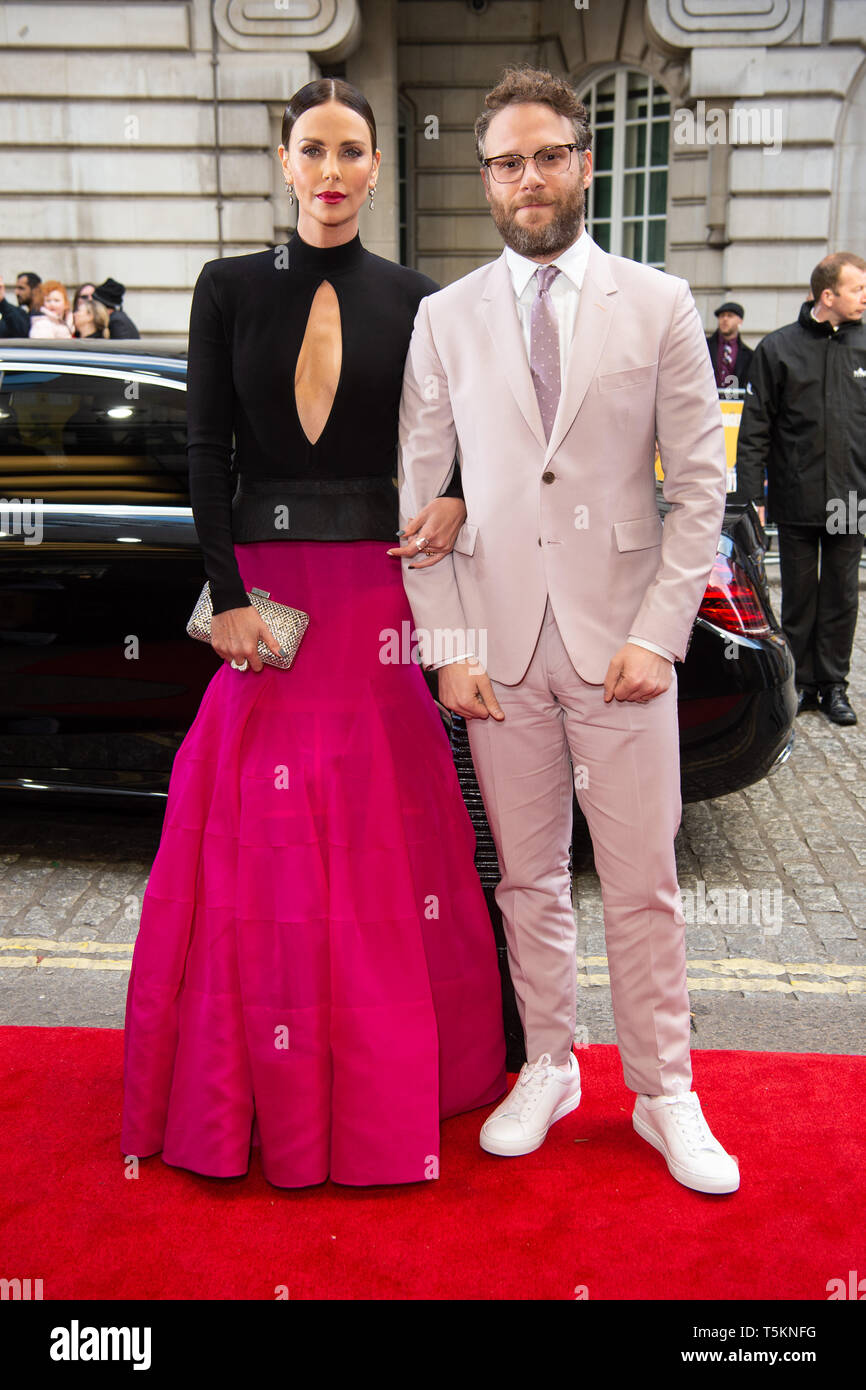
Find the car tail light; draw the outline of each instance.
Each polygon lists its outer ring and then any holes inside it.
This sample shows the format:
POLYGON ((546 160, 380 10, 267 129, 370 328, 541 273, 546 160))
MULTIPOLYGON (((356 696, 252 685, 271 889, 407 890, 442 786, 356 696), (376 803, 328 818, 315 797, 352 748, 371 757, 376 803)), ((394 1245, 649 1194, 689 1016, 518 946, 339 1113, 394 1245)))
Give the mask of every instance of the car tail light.
POLYGON ((717 553, 698 615, 723 630, 752 636, 767 636, 772 631, 754 586, 742 567, 721 553, 717 553))

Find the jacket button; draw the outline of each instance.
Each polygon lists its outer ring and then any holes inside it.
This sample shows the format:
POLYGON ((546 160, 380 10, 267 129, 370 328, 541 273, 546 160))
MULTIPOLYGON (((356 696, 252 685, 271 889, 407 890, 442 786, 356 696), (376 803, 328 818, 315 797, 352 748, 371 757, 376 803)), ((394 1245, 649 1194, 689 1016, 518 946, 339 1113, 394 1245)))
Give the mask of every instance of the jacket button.
POLYGON ((546 483, 552 483, 555 479, 555 474, 550 470, 546 470, 542 475, 542 481, 546 483))

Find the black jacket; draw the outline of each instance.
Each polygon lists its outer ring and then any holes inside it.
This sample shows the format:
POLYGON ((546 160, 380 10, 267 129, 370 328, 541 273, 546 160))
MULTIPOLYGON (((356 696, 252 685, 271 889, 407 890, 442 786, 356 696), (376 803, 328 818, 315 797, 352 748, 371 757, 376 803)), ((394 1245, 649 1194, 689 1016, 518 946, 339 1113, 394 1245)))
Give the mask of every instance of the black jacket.
MULTIPOLYGON (((736 378, 736 386, 741 387, 746 385, 749 371, 754 355, 753 350, 746 346, 738 336, 737 345, 737 350, 731 374, 736 378)), ((714 372, 716 372, 721 342, 718 328, 713 334, 707 337, 707 344, 714 372)))
POLYGON ((22 306, 13 305, 11 301, 5 298, 0 303, 0 337, 16 338, 29 336, 30 322, 29 312, 22 306))
POLYGON ((765 470, 768 482, 768 519, 781 523, 826 525, 835 498, 847 506, 853 491, 858 502, 866 496, 866 324, 854 321, 842 323, 835 331, 828 321, 816 322, 811 316, 812 302, 805 302, 796 321, 766 336, 755 351, 747 387, 737 446, 737 499, 762 501, 765 470))
POLYGON ((136 326, 121 308, 112 312, 109 319, 109 337, 119 339, 139 339, 140 335, 136 326))

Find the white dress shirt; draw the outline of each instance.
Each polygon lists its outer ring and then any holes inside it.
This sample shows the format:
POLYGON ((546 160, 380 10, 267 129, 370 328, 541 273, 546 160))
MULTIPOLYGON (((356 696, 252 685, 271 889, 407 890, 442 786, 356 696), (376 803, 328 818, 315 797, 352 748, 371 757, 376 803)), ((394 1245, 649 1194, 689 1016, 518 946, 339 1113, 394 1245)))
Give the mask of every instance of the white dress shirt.
MULTIPOLYGON (((814 321, 818 323, 823 323, 829 320, 823 320, 818 317, 815 312, 814 307, 810 311, 810 316, 814 321)), ((837 326, 831 323, 831 326, 835 334, 837 330, 837 326)))
MULTIPOLYGON (((559 332, 560 364, 561 380, 564 379, 573 337, 579 298, 588 261, 591 242, 585 228, 576 240, 552 261, 547 263, 558 268, 560 272, 551 285, 549 295, 556 315, 559 332)), ((531 350, 531 310, 537 291, 536 273, 540 267, 538 262, 519 254, 507 245, 505 255, 515 297, 517 311, 529 362, 531 350)), ((668 650, 630 634, 628 638, 629 643, 641 646, 673 662, 676 658, 668 650)), ((435 669, 465 657, 457 657, 435 663, 435 669)))
MULTIPOLYGON (((585 229, 576 241, 549 264, 559 269, 560 273, 554 280, 549 291, 550 298, 556 314, 559 330, 561 380, 564 376, 572 341, 579 297, 589 256, 590 239, 585 229)), ((539 263, 517 253, 511 247, 505 247, 505 255, 515 295, 518 315, 529 361, 531 334, 531 308, 537 293, 536 273, 540 267, 539 263)))

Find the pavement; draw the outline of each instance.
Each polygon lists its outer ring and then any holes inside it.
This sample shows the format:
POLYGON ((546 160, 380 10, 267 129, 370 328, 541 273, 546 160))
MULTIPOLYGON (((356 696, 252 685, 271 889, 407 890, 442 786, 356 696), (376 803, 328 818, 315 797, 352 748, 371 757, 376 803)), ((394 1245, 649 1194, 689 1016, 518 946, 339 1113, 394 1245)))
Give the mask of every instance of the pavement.
MULTIPOLYGON (((791 759, 770 777, 741 792, 684 807, 676 855, 687 923, 687 953, 694 1047, 860 1053, 866 1051, 866 622, 862 600, 848 695, 863 721, 853 729, 834 727, 820 711, 799 716, 791 759)), ((160 838, 160 812, 64 809, 35 801, 0 805, 0 1021, 10 1024, 122 1027, 128 974, 144 890, 160 838)), ((608 983, 600 892, 588 845, 575 856, 574 896, 578 936, 578 1044, 615 1042, 608 983)), ((771 579, 775 608, 779 608, 778 583, 771 579)))

